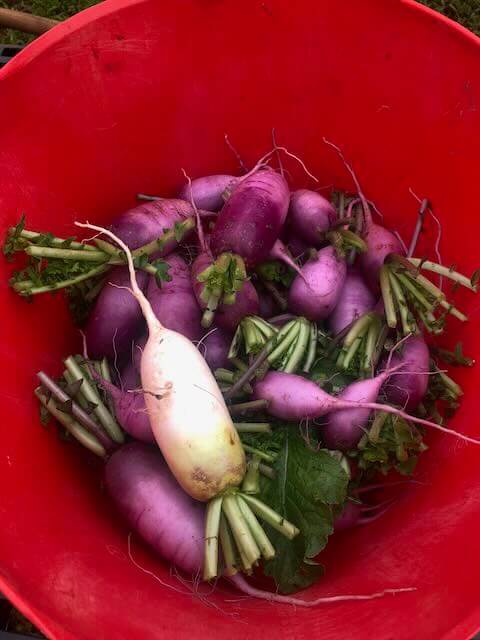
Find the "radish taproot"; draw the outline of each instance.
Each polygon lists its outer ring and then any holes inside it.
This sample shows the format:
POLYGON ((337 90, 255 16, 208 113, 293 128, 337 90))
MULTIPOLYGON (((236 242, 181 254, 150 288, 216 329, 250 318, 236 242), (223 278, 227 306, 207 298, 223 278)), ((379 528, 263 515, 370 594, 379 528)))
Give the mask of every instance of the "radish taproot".
POLYGON ((76 223, 80 227, 88 228, 105 234, 120 246, 127 258, 131 282, 131 291, 140 306, 148 327, 148 337, 141 359, 141 381, 152 431, 170 469, 181 486, 192 498, 207 502, 205 529, 205 554, 204 579, 217 577, 220 518, 222 511, 244 558, 246 570, 251 568, 261 556, 270 557, 275 553, 263 529, 256 519, 257 515, 272 524, 287 537, 291 539, 300 533, 298 529, 260 501, 256 501, 256 507, 239 510, 240 487, 246 473, 246 462, 244 450, 216 380, 198 349, 185 337, 161 325, 137 282, 132 255, 128 247, 110 231, 95 225, 76 223))
MULTIPOLYGON (((431 421, 407 414, 402 410, 392 406, 375 402, 366 402, 359 400, 348 400, 329 395, 313 382, 298 375, 274 371, 269 371, 263 379, 256 383, 254 390, 254 398, 258 401, 263 401, 267 403, 267 411, 273 416, 282 420, 297 422, 306 419, 315 419, 340 410, 364 409, 381 411, 395 415, 405 420, 433 428, 474 444, 480 444, 480 440, 465 435, 431 421)), ((361 381, 362 386, 355 390, 362 394, 369 393, 363 384, 368 383, 376 387, 375 379, 361 381)))

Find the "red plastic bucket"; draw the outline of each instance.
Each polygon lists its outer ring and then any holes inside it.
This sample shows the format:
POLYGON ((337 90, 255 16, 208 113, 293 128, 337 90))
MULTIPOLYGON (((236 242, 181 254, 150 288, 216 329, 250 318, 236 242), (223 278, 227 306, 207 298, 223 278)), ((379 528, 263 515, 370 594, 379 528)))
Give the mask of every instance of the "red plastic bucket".
MULTIPOLYGON (((113 0, 81 14, 51 31, 25 50, 0 73, 0 228, 2 232, 24 212, 31 227, 69 234, 74 219, 104 221, 134 203, 137 191, 172 193, 182 180, 181 166, 192 176, 235 169, 235 162, 222 139, 226 132, 250 164, 269 148, 272 126, 280 142, 302 157, 324 185, 352 187, 336 155, 322 143, 322 135, 341 145, 355 166, 367 194, 406 237, 412 232, 417 206, 408 189, 430 198, 443 224, 443 258, 469 273, 478 264, 480 232, 478 154, 480 147, 480 41, 457 25, 408 0, 242 0, 113 0)), ((388 587, 417 586, 418 592, 374 601, 301 610, 249 600, 231 602, 233 593, 221 585, 208 599, 211 606, 186 592, 161 561, 134 540, 135 560, 183 593, 167 588, 137 568, 127 555, 127 533, 102 492, 99 466, 74 445, 64 443, 40 425, 32 390, 37 369, 57 370, 60 359, 79 344, 62 299, 43 297, 30 306, 8 290, 6 265, 0 261, 1 330, 0 589, 52 638, 110 640, 164 638, 292 639, 466 640, 480 627, 478 534, 480 523, 480 449, 443 437, 429 436, 430 447, 418 471, 423 481, 375 524, 333 539, 324 558, 327 575, 306 597, 315 594, 366 593, 388 587)), ((479 372, 458 371, 466 396, 453 426, 471 434, 480 434, 477 399, 479 372)), ((461 337, 471 357, 480 355, 478 301, 464 302, 472 321, 466 326, 451 322, 450 344, 461 337)))

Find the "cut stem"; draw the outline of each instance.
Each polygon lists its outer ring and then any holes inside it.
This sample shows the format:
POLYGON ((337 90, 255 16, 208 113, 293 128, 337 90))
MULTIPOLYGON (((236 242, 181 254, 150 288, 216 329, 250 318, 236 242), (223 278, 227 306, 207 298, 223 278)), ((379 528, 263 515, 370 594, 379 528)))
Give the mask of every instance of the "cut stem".
POLYGON ((237 494, 236 498, 241 512, 260 550, 262 556, 267 560, 269 560, 275 557, 275 550, 262 527, 252 511, 241 495, 237 494))
POLYGON ((205 536, 204 561, 203 580, 208 581, 216 577, 218 573, 218 551, 219 531, 222 508, 223 497, 219 496, 212 499, 207 505, 205 523, 205 536))
POLYGON ((82 388, 82 392, 88 401, 96 405, 94 412, 98 419, 109 435, 115 442, 120 444, 124 442, 124 436, 122 431, 113 417, 110 413, 92 384, 74 358, 71 356, 65 360, 65 365, 70 373, 74 376, 75 380, 83 379, 82 388))
POLYGON ((246 452, 254 455, 263 460, 267 462, 272 463, 275 461, 275 457, 247 444, 242 443, 243 448, 246 452))
POLYGON ((110 256, 102 251, 94 251, 70 249, 62 249, 54 247, 43 247, 35 245, 30 245, 25 248, 25 253, 30 256, 38 258, 56 259, 80 261, 103 262, 107 262, 110 258, 110 256))
POLYGON ((388 267, 385 265, 380 268, 380 284, 384 305, 387 324, 390 328, 395 328, 397 325, 397 319, 394 300, 390 283, 388 267))
POLYGON ((238 433, 271 433, 271 423, 263 423, 259 422, 255 423, 241 422, 234 422, 234 425, 238 433))
POLYGON ((238 549, 241 550, 250 569, 260 558, 260 551, 240 510, 238 503, 234 494, 228 494, 223 497, 222 508, 234 537, 238 549))
POLYGON ((465 287, 474 292, 477 292, 477 287, 472 284, 470 279, 462 274, 454 270, 430 261, 416 258, 408 258, 409 262, 417 268, 432 272, 445 277, 465 287))
POLYGON ((75 420, 69 415, 59 410, 52 397, 48 401, 39 387, 34 392, 36 396, 41 403, 59 423, 63 425, 68 432, 79 442, 86 448, 100 457, 105 458, 107 454, 106 450, 100 443, 97 438, 90 433, 85 429, 75 420))
MULTIPOLYGON (((68 249, 75 249, 87 251, 96 251, 95 247, 92 246, 86 243, 83 243, 72 240, 55 237, 49 237, 48 241, 51 246, 59 248, 66 248, 65 246, 68 242, 68 249)), ((24 229, 20 234, 20 237, 33 242, 34 243, 38 239, 46 235, 41 233, 27 230, 24 229)))
POLYGON ((316 325, 313 321, 310 325, 310 331, 308 349, 307 354, 303 368, 303 372, 309 373, 313 364, 315 360, 317 346, 318 334, 318 330, 316 325))
POLYGON ((249 494, 258 494, 260 491, 259 465, 260 461, 260 457, 255 454, 249 461, 247 465, 247 471, 244 477, 242 485, 242 492, 249 494))
POLYGON ((287 373, 295 373, 303 360, 305 359, 307 349, 309 345, 310 331, 310 325, 306 319, 302 318, 299 321, 299 328, 298 335, 293 352, 283 368, 283 371, 287 373))
POLYGON ((224 516, 222 512, 220 519, 220 525, 219 530, 220 542, 225 566, 224 571, 224 575, 229 576, 235 575, 238 571, 236 555, 235 544, 224 516))
POLYGON ((256 400, 227 406, 231 415, 236 415, 253 411, 260 411, 268 408, 269 404, 269 400, 259 399, 261 400, 256 400))
POLYGON ((300 532, 298 528, 265 504, 260 500, 252 496, 243 495, 243 498, 251 508, 254 513, 286 537, 291 540, 300 532))
MULTIPOLYGON (((113 442, 96 422, 86 413, 84 409, 56 384, 55 381, 42 371, 39 371, 37 376, 44 388, 51 392, 61 404, 71 403, 69 414, 70 412, 89 433, 95 437, 106 451, 112 450, 113 446, 113 442)), ((61 411, 61 407, 57 410, 61 411)))

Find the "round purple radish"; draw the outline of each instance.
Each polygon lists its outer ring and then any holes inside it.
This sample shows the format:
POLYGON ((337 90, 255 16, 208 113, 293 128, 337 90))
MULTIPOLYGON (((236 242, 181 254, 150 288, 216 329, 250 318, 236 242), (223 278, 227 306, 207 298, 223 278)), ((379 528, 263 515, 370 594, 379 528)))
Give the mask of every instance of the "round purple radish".
POLYGON ((232 189, 238 180, 235 176, 221 174, 219 175, 211 175, 191 180, 191 186, 187 183, 180 191, 178 197, 190 203, 192 199, 198 209, 204 209, 210 211, 217 211, 222 208, 232 189))
POLYGON ((216 324, 222 329, 226 331, 234 332, 243 318, 250 315, 258 315, 259 311, 259 300, 257 292, 255 288, 248 279, 243 284, 242 288, 236 294, 234 304, 221 304, 218 308, 215 317, 216 324))
POLYGON ((317 192, 306 189, 301 189, 291 193, 290 205, 288 217, 289 221, 289 225, 294 234, 300 238, 311 247, 319 247, 325 242, 324 235, 330 228, 336 219, 336 212, 334 207, 331 202, 317 192))
POLYGON ((367 245, 367 251, 361 254, 359 260, 360 267, 367 283, 371 289, 376 293, 380 290, 379 279, 380 270, 389 254, 393 253, 400 254, 404 253, 403 249, 399 240, 391 231, 382 226, 372 222, 367 228, 366 232, 362 236, 367 245))
POLYGON ((262 290, 257 291, 259 302, 259 308, 258 315, 263 318, 270 318, 276 315, 279 311, 278 306, 273 298, 269 293, 262 290))
POLYGON ((316 256, 311 258, 301 269, 303 276, 298 275, 293 282, 289 290, 288 305, 289 310, 298 315, 304 316, 310 320, 319 321, 328 317, 337 305, 345 281, 347 269, 345 259, 338 256, 334 247, 328 246, 318 251, 316 256))
POLYGON ((338 302, 334 310, 328 318, 328 325, 333 334, 338 334, 361 316, 375 308, 376 303, 376 299, 365 283, 361 275, 355 270, 350 270, 347 274, 338 302))
MULTIPOLYGON (((115 267, 108 273, 107 280, 98 297, 91 312, 85 329, 85 333, 89 355, 96 360, 103 357, 114 358, 116 353, 121 354, 130 349, 132 341, 144 329, 145 324, 141 310, 129 291, 130 281, 127 267, 115 267)), ((138 271, 137 277, 140 288, 145 291, 148 280, 148 274, 138 271)))
POLYGON ((240 181, 218 215, 214 229, 211 235, 211 247, 213 254, 217 256, 225 252, 231 252, 242 257, 248 267, 252 267, 268 259, 270 252, 279 236, 287 215, 289 200, 289 191, 287 183, 281 175, 270 169, 264 169, 256 172, 240 181))
POLYGON ((362 515, 362 505, 358 503, 350 501, 347 501, 341 513, 335 517, 333 526, 335 533, 356 527, 362 515))
POLYGON ((229 365, 228 355, 232 339, 231 335, 217 328, 207 334, 205 338, 202 341, 202 346, 199 347, 205 359, 210 367, 213 371, 220 368, 227 368, 229 365))
POLYGON ((412 336, 403 341, 401 353, 395 353, 392 357, 392 365, 403 363, 402 371, 391 376, 384 384, 382 390, 388 402, 401 407, 408 411, 414 410, 424 398, 428 387, 430 364, 430 356, 428 346, 421 336, 412 336))

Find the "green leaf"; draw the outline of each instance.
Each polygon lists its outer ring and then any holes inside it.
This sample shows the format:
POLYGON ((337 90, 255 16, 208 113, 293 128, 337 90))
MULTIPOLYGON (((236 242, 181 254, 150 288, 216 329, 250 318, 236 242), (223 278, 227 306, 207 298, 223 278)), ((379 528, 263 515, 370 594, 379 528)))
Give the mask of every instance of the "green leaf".
POLYGON ((25 227, 25 215, 22 215, 19 221, 16 226, 10 229, 7 235, 3 248, 3 252, 5 256, 9 259, 11 259, 12 255, 19 250, 23 249, 24 245, 21 241, 20 236, 25 227))
MULTIPOLYGON (((311 561, 324 549, 333 530, 334 506, 343 504, 346 498, 348 478, 340 463, 325 450, 315 450, 308 447, 296 428, 290 425, 276 429, 270 438, 269 447, 277 450, 277 457, 273 465, 276 475, 275 481, 263 479, 261 487, 261 499, 297 526, 301 532, 293 541, 289 541, 266 525, 267 533, 277 551, 275 558, 265 563, 264 568, 265 574, 274 578, 279 590, 284 593, 289 593, 308 586, 317 580, 323 570, 321 566, 311 561)), ((256 446, 261 447, 259 437, 256 446)))
POLYGON ((156 271, 155 277, 158 284, 160 285, 162 281, 167 282, 171 281, 172 277, 170 276, 169 271, 170 265, 162 259, 158 259, 152 262, 152 264, 155 267, 156 271))

